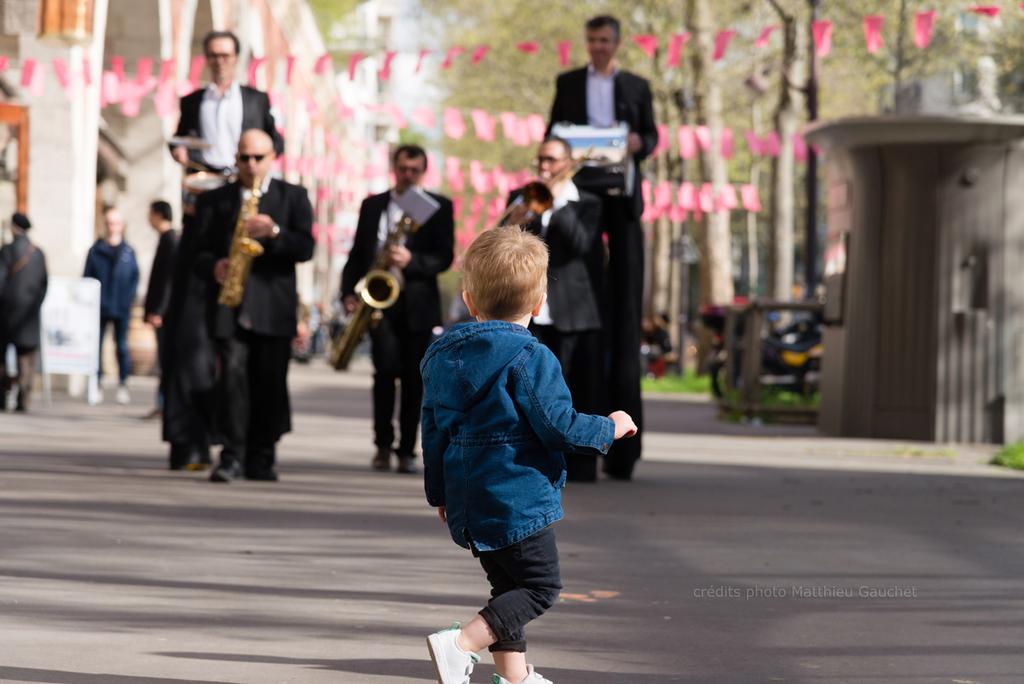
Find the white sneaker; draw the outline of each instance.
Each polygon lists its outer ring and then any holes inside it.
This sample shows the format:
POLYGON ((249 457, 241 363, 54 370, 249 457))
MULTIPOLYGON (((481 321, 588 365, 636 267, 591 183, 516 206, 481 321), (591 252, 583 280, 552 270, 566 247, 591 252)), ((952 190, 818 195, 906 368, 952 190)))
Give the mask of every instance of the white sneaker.
POLYGON ((116 394, 116 400, 118 404, 125 405, 129 404, 131 400, 131 397, 127 387, 123 385, 118 387, 116 394))
POLYGON ((455 623, 451 628, 434 633, 427 637, 428 648, 437 672, 438 684, 469 684, 474 665, 479 662, 479 657, 474 653, 466 652, 457 645, 457 638, 461 631, 459 623, 455 623))
POLYGON ((527 665, 528 673, 527 677, 518 683, 512 683, 497 674, 493 675, 492 680, 493 684, 553 684, 553 682, 545 678, 534 670, 533 665, 527 665))

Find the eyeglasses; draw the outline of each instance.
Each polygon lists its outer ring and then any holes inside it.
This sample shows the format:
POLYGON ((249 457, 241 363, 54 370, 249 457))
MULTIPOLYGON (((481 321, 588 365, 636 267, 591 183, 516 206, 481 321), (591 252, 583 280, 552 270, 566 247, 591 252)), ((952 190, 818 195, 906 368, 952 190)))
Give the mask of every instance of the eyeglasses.
POLYGON ((249 161, 253 161, 257 163, 261 162, 267 155, 265 154, 239 154, 238 157, 239 161, 243 163, 248 163, 249 161))
POLYGON ((236 55, 232 53, 208 53, 205 58, 209 61, 222 60, 226 61, 236 57, 236 55))
POLYGON ((537 156, 536 160, 538 164, 548 163, 549 164, 553 164, 561 162, 566 160, 563 158, 557 158, 549 156, 537 156))

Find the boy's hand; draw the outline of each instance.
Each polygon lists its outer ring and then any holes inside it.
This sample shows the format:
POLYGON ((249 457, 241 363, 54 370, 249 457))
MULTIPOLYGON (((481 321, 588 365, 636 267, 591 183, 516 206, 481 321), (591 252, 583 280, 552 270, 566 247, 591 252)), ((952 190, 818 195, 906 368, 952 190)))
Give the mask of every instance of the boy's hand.
POLYGON ((617 440, 634 436, 638 430, 632 418, 625 411, 615 411, 608 416, 614 423, 614 439, 617 440))
POLYGON ((437 509, 439 517, 442 522, 446 522, 446 506, 439 506, 437 509))

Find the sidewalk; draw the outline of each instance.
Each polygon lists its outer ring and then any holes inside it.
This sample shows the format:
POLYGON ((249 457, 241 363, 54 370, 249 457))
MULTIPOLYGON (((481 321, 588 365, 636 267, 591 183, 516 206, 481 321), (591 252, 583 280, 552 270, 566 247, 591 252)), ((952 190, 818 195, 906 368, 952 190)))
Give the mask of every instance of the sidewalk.
MULTIPOLYGON (((487 591, 475 561, 453 543, 423 498, 421 478, 369 471, 370 423, 365 417, 340 418, 331 396, 353 403, 368 386, 366 374, 339 375, 319 367, 294 366, 295 431, 281 443, 281 482, 212 485, 200 474, 168 473, 157 421, 143 422, 153 382, 141 379, 132 387, 139 406, 85 406, 65 399, 30 416, 0 416, 0 681, 84 684, 430 682, 424 638, 428 632, 471 617, 487 591)), ((983 465, 991 450, 788 437, 648 433, 636 482, 569 486, 565 494, 567 519, 558 525, 565 588, 559 605, 529 629, 531 663, 558 684, 701 682, 1019 682, 1024 662, 1014 628, 1024 622, 1018 579, 1024 570, 1020 475, 983 465)), ((473 682, 488 682, 492 670, 486 654, 473 682)))

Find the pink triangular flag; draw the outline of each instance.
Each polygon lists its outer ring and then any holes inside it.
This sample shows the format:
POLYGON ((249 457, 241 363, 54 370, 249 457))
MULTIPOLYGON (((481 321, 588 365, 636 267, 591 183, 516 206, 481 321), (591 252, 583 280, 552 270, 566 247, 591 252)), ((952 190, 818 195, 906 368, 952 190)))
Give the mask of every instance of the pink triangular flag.
POLYGON ((447 51, 444 59, 441 64, 441 69, 445 70, 451 67, 455 58, 456 58, 464 52, 464 48, 460 46, 452 46, 447 51))
POLYGON ((762 207, 759 196, 758 188, 750 184, 741 185, 741 198, 743 208, 748 211, 757 213, 761 211, 762 207))
POLYGON ((970 8, 969 11, 976 14, 994 18, 998 16, 1000 12, 1000 8, 997 6, 985 5, 987 6, 975 6, 970 8))
POLYGON ((544 139, 546 131, 546 123, 544 118, 538 114, 531 114, 526 117, 526 125, 531 137, 534 142, 540 142, 544 139))
POLYGON ((173 113, 175 101, 175 90, 173 85, 170 81, 158 86, 154 98, 154 105, 156 113, 159 117, 164 118, 173 113))
POLYGON ((652 156, 657 156, 665 152, 669 151, 670 147, 669 138, 668 126, 660 124, 657 127, 658 139, 655 148, 652 152, 652 156))
POLYGON ((691 127, 684 125, 678 128, 677 133, 677 140, 680 156, 684 159, 690 160, 695 158, 697 154, 697 142, 696 137, 691 127))
POLYGON ((356 69, 359 63, 365 58, 365 53, 357 51, 352 53, 349 58, 348 67, 347 66, 348 77, 350 81, 354 80, 356 69))
POLYGON ((519 51, 527 54, 532 55, 536 54, 539 48, 539 44, 537 42, 529 41, 527 42, 522 42, 518 43, 516 47, 519 51))
POLYGON ((914 33, 914 43, 917 48, 923 49, 929 46, 932 39, 933 30, 936 12, 932 10, 930 11, 919 12, 915 14, 914 33))
POLYGON ((755 39, 754 45, 755 47, 762 48, 767 46, 774 31, 781 27, 778 25, 771 25, 764 27, 756 40, 755 39))
POLYGON ((414 73, 418 74, 422 67, 425 59, 432 51, 428 49, 421 49, 418 56, 417 61, 415 68, 414 73))
POLYGON ((739 205, 735 188, 732 184, 726 184, 721 187, 718 196, 716 206, 716 210, 729 210, 736 209, 739 205))
POLYGON ((191 59, 188 81, 189 84, 193 90, 198 89, 203 69, 205 67, 206 59, 204 55, 196 55, 191 59))
POLYGON ((465 201, 463 197, 457 196, 452 198, 453 210, 453 216, 456 221, 460 220, 463 215, 465 201))
POLYGON ((706 126, 702 125, 695 128, 695 136, 700 147, 700 149, 706 152, 711 149, 711 136, 709 128, 706 126))
POLYGON ((70 96, 71 85, 71 81, 67 66, 63 59, 56 57, 52 59, 52 65, 58 83, 66 95, 70 96))
POLYGON ((174 73, 176 64, 176 60, 170 58, 161 61, 160 69, 158 79, 158 85, 165 84, 174 81, 174 73))
POLYGON ((691 36, 687 31, 683 33, 674 34, 670 39, 667 55, 667 66, 670 68, 675 68, 679 66, 681 62, 682 50, 691 36))
POLYGON ((6 71, 9 65, 9 57, 2 55, 0 55, 0 72, 6 71))
POLYGON ((713 187, 711 183, 705 183, 701 185, 698 194, 698 208, 705 213, 710 213, 715 210, 713 187))
POLYGON ((478 45, 474 50, 471 56, 471 64, 474 65, 479 64, 485 57, 490 49, 490 45, 478 45))
POLYGON ((499 119, 501 123, 503 135, 506 141, 514 142, 516 137, 516 132, 518 124, 518 118, 514 113, 505 111, 499 113, 499 119))
POLYGON ((660 181, 654 189, 653 198, 653 202, 658 208, 664 210, 669 208, 672 204, 672 189, 671 184, 667 181, 660 181))
POLYGON ((436 127, 436 117, 434 112, 429 106, 420 106, 413 110, 410 116, 413 122, 422 127, 432 129, 436 127))
POLYGON ((748 148, 752 156, 760 156, 764 154, 763 146, 761 140, 754 131, 748 130, 745 134, 748 148))
POLYGON ((723 158, 729 160, 733 159, 734 153, 734 135, 732 129, 728 128, 723 128, 721 132, 720 151, 723 158))
POLYGON ((831 41, 833 25, 831 21, 826 20, 814 21, 812 25, 812 30, 815 48, 815 52, 818 57, 825 57, 831 52, 832 40, 831 41))
POLYGON ((777 157, 780 152, 780 143, 778 133, 775 131, 771 131, 762 137, 761 141, 762 151, 766 156, 777 157))
POLYGON ((559 41, 557 45, 557 49, 559 56, 559 64, 564 67, 569 65, 572 42, 570 41, 559 41))
POLYGON ((683 182, 679 187, 677 201, 679 207, 688 211, 692 211, 698 209, 697 193, 694 184, 690 182, 683 182))
POLYGON ((384 81, 389 80, 391 75, 391 66, 393 61, 397 54, 398 51, 390 50, 385 52, 382 65, 378 73, 379 78, 384 81))
POLYGON ((871 54, 878 52, 881 48, 883 44, 883 40, 881 32, 884 20, 883 16, 877 15, 868 15, 863 18, 863 27, 865 38, 867 51, 871 54))
POLYGON ((488 142, 493 142, 495 138, 496 123, 493 117, 487 112, 481 109, 473 109, 470 113, 477 139, 488 142))
POLYGON ((504 171, 501 165, 496 165, 491 171, 494 189, 502 199, 507 196, 510 189, 509 177, 504 171))
POLYGON ((408 123, 401 110, 395 103, 390 103, 385 106, 384 111, 388 114, 392 121, 393 126, 400 131, 408 127, 408 123))
POLYGON ((104 71, 101 76, 100 93, 101 107, 107 104, 112 104, 120 102, 121 98, 120 89, 120 83, 117 78, 116 74, 111 71, 104 71))
POLYGON ((297 58, 291 54, 286 55, 286 66, 285 79, 286 85, 290 86, 292 83, 297 58))
POLYGON ((247 74, 249 87, 256 87, 257 83, 257 76, 259 67, 267 60, 263 57, 253 57, 250 61, 248 67, 247 74))
POLYGON ((136 63, 136 70, 135 81, 146 88, 148 90, 152 85, 152 70, 155 60, 151 57, 139 57, 136 63))
POLYGON ((466 129, 462 114, 455 108, 448 107, 444 109, 443 118, 443 124, 444 134, 448 137, 454 139, 460 139, 465 135, 466 129))
POLYGON ((27 86, 29 94, 33 97, 41 97, 45 91, 45 75, 44 71, 34 59, 26 59, 24 62, 22 76, 22 87, 27 86), (26 70, 28 73, 28 78, 26 82, 26 70))
POLYGON ((123 56, 119 55, 115 55, 111 57, 111 70, 115 75, 119 82, 123 82, 125 79, 125 60, 123 56))
POLYGON ((807 160, 808 156, 808 147, 803 137, 798 134, 793 134, 793 147, 794 159, 803 162, 807 160))
MULTIPOLYGON (((86 87, 90 87, 93 82, 91 59, 87 56, 82 56, 82 68, 83 82, 86 87)), ((7 69, 7 57, 2 57, 3 63, 0 67, 0 71, 7 69)))
MULTIPOLYGON (((327 52, 318 57, 314 66, 314 73, 317 75, 323 75, 328 73, 332 60, 331 54, 327 52)), ((358 54, 362 55, 362 53, 354 53, 358 54)))
POLYGON ((650 58, 654 58, 658 45, 658 36, 651 34, 643 34, 641 35, 636 35, 632 37, 633 42, 650 58))
POLYGON ((126 117, 131 118, 135 118, 140 114, 143 91, 142 87, 133 81, 125 81, 120 84, 121 92, 121 114, 126 117))
POLYGON ((722 30, 717 33, 715 37, 714 47, 713 60, 717 62, 723 58, 730 42, 735 35, 735 30, 722 30))

